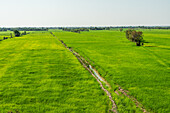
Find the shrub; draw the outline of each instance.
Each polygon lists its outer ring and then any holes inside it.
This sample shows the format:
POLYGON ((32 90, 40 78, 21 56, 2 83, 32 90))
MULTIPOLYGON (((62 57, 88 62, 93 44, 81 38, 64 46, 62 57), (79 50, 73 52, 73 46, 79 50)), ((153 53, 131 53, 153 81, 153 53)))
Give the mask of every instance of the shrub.
POLYGON ((18 37, 22 34, 17 30, 14 30, 14 34, 17 38, 18 37))

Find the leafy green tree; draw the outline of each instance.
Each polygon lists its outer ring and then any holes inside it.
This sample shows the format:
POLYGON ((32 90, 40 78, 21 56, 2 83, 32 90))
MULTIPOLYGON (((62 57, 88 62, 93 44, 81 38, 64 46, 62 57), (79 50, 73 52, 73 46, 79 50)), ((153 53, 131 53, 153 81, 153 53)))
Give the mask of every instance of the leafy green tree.
POLYGON ((18 37, 22 34, 17 30, 14 30, 14 34, 17 38, 18 37))
POLYGON ((144 42, 143 37, 143 32, 140 31, 138 32, 134 30, 126 30, 126 38, 131 41, 136 43, 136 46, 141 46, 141 43, 143 46, 143 40, 144 42))

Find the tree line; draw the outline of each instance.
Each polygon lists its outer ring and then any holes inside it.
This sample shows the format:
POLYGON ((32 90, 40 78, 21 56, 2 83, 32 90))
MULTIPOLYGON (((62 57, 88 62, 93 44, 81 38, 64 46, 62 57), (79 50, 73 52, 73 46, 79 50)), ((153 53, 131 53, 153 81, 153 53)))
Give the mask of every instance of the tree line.
POLYGON ((170 29, 170 26, 120 26, 116 27, 110 27, 111 29, 114 28, 118 28, 118 29, 122 28, 123 30, 123 28, 136 29, 170 29))
MULTIPOLYGON (((20 31, 16 30, 12 31, 14 32, 14 36, 17 37, 24 36, 22 35, 30 34, 25 31, 21 33, 20 31)), ((4 38, 0 40, 0 41, 5 40, 11 38, 13 38, 13 34, 11 33, 10 32, 10 37, 5 37, 7 36, 3 37, 4 38)))
POLYGON ((60 29, 66 31, 78 32, 91 30, 105 30, 118 29, 123 28, 121 29, 127 28, 136 29, 140 28, 138 29, 170 29, 170 26, 112 26, 108 27, 24 27, 8 28, 2 28, 1 26, 0 31, 12 31, 16 30, 23 31, 48 31, 50 29, 60 29))
POLYGON ((89 31, 89 29, 85 28, 62 28, 63 31, 68 31, 72 32, 79 33, 83 31, 89 31))
POLYGON ((43 27, 39 28, 40 27, 36 28, 38 27, 19 27, 17 28, 0 28, 0 31, 13 31, 17 30, 20 31, 48 31, 48 28, 43 27))

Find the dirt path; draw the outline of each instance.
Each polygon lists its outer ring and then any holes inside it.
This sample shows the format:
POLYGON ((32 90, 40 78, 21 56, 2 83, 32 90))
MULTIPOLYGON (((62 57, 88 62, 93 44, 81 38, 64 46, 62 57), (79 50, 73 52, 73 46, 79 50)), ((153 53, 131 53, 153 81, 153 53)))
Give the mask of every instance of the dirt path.
MULTIPOLYGON (((89 62, 87 61, 75 51, 72 49, 68 47, 67 46, 63 41, 58 39, 52 32, 50 32, 53 36, 59 40, 67 49, 73 53, 73 55, 75 55, 80 62, 83 66, 83 67, 89 71, 91 75, 95 78, 100 85, 103 91, 106 92, 107 95, 112 103, 112 107, 111 111, 115 113, 118 113, 116 104, 112 97, 110 92, 106 89, 105 90, 104 85, 106 85, 110 88, 111 88, 110 84, 102 77, 101 77, 97 70, 93 67, 93 70, 89 62), (100 76, 100 79, 95 75, 97 72, 98 76, 100 76), (100 80, 101 79, 103 80, 100 80)), ((137 100, 137 99, 129 95, 128 96, 128 91, 127 91, 123 89, 118 85, 117 86, 119 87, 118 90, 114 91, 118 96, 122 96, 117 92, 123 93, 122 94, 133 101, 136 105, 136 107, 140 108, 144 113, 149 113, 145 108, 144 110, 144 106, 140 103, 137 100)))

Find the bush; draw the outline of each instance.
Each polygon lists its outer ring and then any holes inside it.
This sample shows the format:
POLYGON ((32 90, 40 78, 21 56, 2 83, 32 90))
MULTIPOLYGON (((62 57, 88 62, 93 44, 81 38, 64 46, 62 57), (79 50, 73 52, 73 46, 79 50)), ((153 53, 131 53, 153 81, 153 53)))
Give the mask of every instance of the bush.
POLYGON ((14 30, 14 34, 17 38, 18 37, 22 34, 17 30, 14 30))

